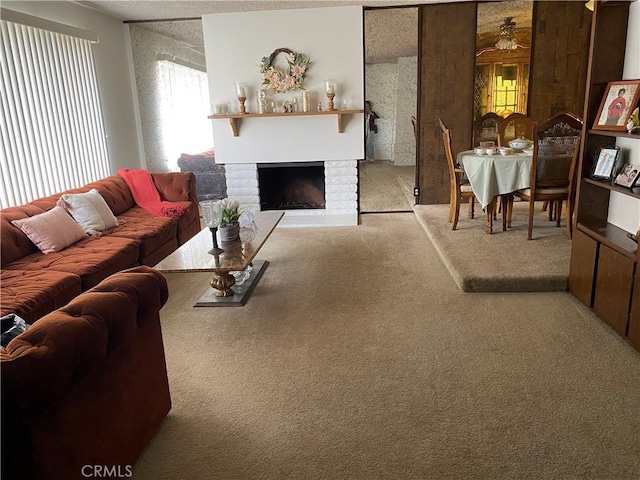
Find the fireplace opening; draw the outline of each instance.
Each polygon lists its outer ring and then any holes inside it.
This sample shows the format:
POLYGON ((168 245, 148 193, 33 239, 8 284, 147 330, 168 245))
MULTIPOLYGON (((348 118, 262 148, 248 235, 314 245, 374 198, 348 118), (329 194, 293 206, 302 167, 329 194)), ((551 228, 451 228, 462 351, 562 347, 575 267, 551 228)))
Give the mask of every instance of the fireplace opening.
POLYGON ((314 209, 325 209, 324 162, 295 162, 293 163, 258 163, 258 182, 259 186, 261 210, 314 209))

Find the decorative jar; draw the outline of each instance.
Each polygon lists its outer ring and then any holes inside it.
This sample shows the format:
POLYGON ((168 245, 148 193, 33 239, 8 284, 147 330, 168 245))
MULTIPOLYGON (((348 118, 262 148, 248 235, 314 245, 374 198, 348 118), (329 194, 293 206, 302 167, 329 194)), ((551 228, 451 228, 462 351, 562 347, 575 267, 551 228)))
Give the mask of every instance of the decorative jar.
POLYGON ((268 113, 269 107, 267 99, 267 92, 264 90, 258 90, 257 93, 257 102, 258 112, 259 114, 263 114, 268 113))

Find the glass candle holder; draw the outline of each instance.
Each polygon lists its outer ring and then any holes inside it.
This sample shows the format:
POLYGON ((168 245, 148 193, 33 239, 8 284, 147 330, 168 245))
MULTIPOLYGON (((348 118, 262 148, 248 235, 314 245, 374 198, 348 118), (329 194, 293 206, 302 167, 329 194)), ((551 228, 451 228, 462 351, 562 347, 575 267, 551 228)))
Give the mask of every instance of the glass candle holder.
POLYGON ((236 92, 238 100, 240 104, 240 113, 242 114, 246 113, 246 108, 245 103, 247 98, 246 93, 247 90, 245 84, 240 82, 236 82, 236 92))
POLYGON ((325 93, 328 94, 333 94, 335 95, 336 86, 336 82, 332 79, 326 79, 325 82, 325 93))
POLYGON ((217 231, 222 219, 222 205, 220 201, 203 201, 199 203, 204 222, 211 232, 212 238, 213 248, 208 251, 209 254, 214 255, 218 255, 224 252, 224 250, 220 249, 217 243, 217 231))
POLYGON ((245 97, 246 99, 246 86, 241 82, 236 82, 236 93, 237 97, 245 97))
POLYGON ((328 102, 327 111, 335 111, 334 104, 334 99, 336 91, 336 82, 330 78, 325 81, 325 93, 327 97, 328 102))

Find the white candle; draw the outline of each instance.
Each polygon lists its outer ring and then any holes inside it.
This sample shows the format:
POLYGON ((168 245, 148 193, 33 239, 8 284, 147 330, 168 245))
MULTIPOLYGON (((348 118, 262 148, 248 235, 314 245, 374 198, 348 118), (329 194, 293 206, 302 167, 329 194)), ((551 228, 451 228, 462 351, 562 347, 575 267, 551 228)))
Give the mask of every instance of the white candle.
POLYGON ((208 227, 211 228, 215 227, 214 220, 214 215, 215 217, 214 210, 214 202, 209 202, 208 206, 209 210, 208 221, 208 227))
POLYGON ((244 85, 239 83, 236 83, 237 96, 240 97, 246 97, 246 91, 244 85))
POLYGON ((330 81, 326 81, 326 93, 329 94, 334 94, 335 92, 335 84, 330 81))

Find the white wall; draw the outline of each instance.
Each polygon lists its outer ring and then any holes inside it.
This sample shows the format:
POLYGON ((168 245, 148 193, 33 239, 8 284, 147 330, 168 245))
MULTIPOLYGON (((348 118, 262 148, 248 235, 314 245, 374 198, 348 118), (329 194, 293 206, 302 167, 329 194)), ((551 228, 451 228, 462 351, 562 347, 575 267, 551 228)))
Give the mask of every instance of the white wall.
POLYGON ((118 168, 140 168, 141 164, 139 155, 131 84, 129 76, 130 71, 123 24, 121 20, 66 1, 3 1, 1 7, 97 33, 99 37, 99 43, 92 46, 97 74, 107 138, 107 143, 112 173, 116 172, 118 168))
MULTIPOLYGON (((248 88, 247 111, 256 113, 256 91, 261 87, 262 79, 259 67, 262 57, 269 56, 276 49, 285 47, 308 55, 313 62, 307 72, 304 88, 315 93, 314 111, 319 97, 326 106, 326 98, 323 92, 325 78, 337 78, 336 108, 340 108, 342 96, 348 96, 351 109, 363 109, 363 18, 362 7, 346 7, 215 14, 203 15, 203 31, 211 100, 212 104, 230 101, 233 111, 239 111, 235 91, 235 82, 244 82, 248 88)), ((239 137, 233 137, 228 119, 212 120, 217 162, 226 163, 284 162, 322 160, 351 160, 364 158, 364 124, 363 115, 346 116, 344 133, 338 134, 336 115, 312 116, 246 118, 239 121, 239 137)), ((277 95, 277 100, 281 101, 299 95, 300 90, 277 95)))
MULTIPOLYGON (((630 4, 630 10, 623 76, 623 80, 640 78, 640 1, 636 0, 630 4)), ((635 233, 640 227, 640 200, 612 191, 610 199, 608 221, 613 224, 629 232, 635 233)), ((616 144, 621 148, 623 157, 626 163, 640 164, 640 139, 618 138, 616 144)))

